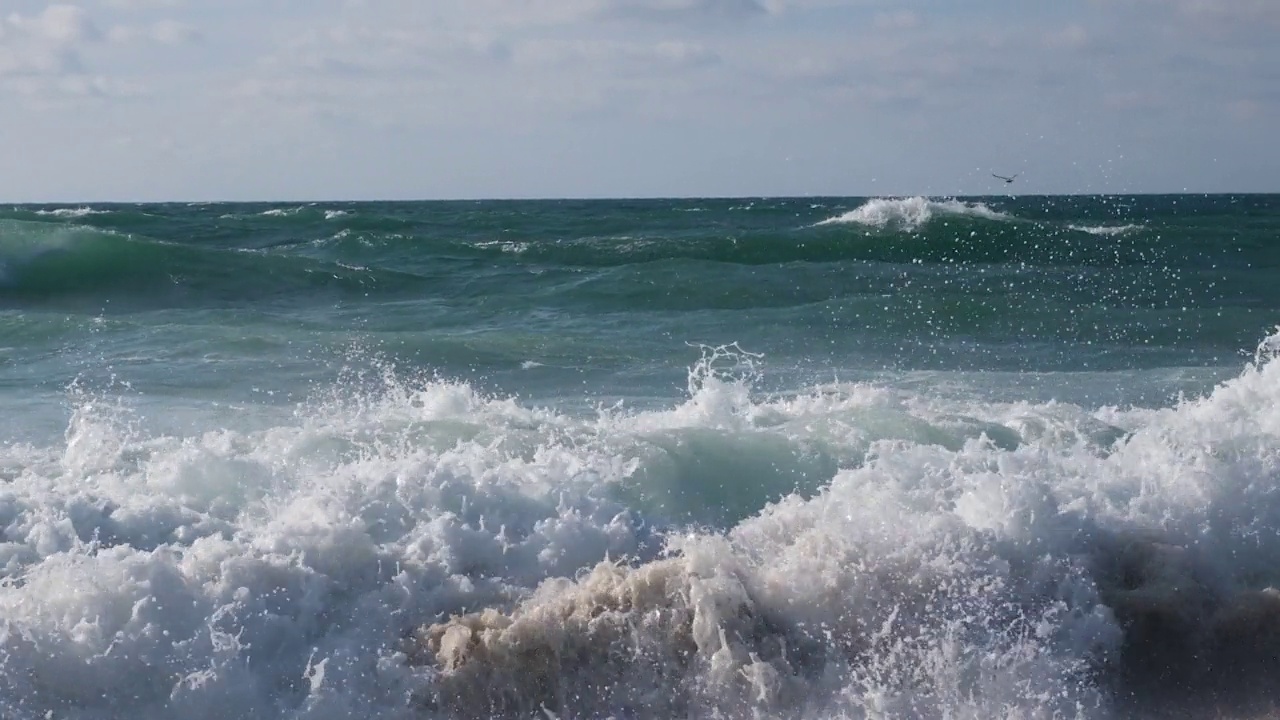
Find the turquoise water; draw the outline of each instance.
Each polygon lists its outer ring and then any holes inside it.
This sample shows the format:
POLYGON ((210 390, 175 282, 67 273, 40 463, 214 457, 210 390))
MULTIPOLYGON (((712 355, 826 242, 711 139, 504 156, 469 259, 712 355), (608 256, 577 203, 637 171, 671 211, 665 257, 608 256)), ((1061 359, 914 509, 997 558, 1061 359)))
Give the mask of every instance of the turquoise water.
POLYGON ((1256 700, 1221 669, 1265 673, 1274 644, 1226 651, 1233 638, 1268 636, 1280 526, 1280 391, 1268 348, 1280 315, 1280 195, 1111 197, 856 198, 20 206, 0 210, 0 403, 0 576, 0 705, 9 717, 309 717, 527 716, 536 710, 574 716, 985 717, 1009 707, 1018 716, 1124 717, 1157 709, 1171 687, 1211 705, 1256 700))

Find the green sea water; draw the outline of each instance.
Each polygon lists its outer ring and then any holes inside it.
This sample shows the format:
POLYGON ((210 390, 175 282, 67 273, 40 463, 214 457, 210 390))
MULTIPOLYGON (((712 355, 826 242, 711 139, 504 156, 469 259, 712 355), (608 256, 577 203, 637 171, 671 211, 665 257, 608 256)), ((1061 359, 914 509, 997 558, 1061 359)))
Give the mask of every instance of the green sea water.
POLYGON ((769 358, 770 375, 791 384, 885 372, 1113 372, 1234 366, 1271 326, 1280 300, 1272 275, 1279 259, 1280 201, 1270 195, 928 199, 802 199, 384 203, 115 205, 90 208, 16 207, 0 213, 0 321, 4 324, 6 364, 24 369, 23 379, 60 388, 76 375, 107 367, 140 387, 200 388, 234 397, 258 386, 296 393, 356 343, 407 365, 541 395, 657 395, 681 390, 692 343, 736 343, 769 358))

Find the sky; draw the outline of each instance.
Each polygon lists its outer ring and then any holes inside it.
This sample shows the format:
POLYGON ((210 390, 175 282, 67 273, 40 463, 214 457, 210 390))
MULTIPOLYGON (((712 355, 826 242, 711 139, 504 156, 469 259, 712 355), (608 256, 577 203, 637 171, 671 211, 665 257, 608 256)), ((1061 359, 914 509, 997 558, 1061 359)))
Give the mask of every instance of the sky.
POLYGON ((1280 192, 1280 0, 1262 0, 509 0, 5 0, 0 7, 0 202, 870 195, 958 195, 1004 193, 1280 192), (990 173, 1021 173, 1009 189, 990 173))

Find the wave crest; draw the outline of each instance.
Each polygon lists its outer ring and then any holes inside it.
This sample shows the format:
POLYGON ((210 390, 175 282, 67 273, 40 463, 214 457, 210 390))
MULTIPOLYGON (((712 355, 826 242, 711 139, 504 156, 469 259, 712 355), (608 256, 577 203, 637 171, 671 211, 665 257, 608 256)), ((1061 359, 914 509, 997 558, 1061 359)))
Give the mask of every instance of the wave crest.
POLYGON ((919 196, 904 198, 875 198, 867 201, 856 209, 818 223, 818 225, 845 224, 857 224, 882 229, 892 227, 913 231, 925 225, 937 215, 963 216, 1002 221, 1013 220, 1012 216, 999 212, 980 202, 964 202, 952 199, 937 200, 919 196))
POLYGON ((1128 224, 1115 226, 1105 225, 1090 226, 1086 225, 1071 224, 1067 227, 1072 230, 1098 236, 1116 236, 1144 230, 1146 226, 1138 224, 1128 224))

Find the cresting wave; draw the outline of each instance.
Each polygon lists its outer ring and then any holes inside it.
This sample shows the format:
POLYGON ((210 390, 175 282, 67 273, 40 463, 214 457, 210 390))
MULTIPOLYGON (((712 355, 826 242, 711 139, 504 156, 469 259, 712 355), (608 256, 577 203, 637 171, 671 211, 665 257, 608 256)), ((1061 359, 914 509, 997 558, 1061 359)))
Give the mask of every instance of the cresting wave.
POLYGON ((36 215, 44 215, 58 217, 70 217, 72 218, 83 217, 95 214, 104 214, 110 211, 96 210, 90 207, 85 206, 74 208, 60 208, 49 210, 41 210, 35 211, 36 215))
POLYGON ((857 224, 881 229, 890 228, 912 231, 919 229, 936 216, 964 216, 981 218, 989 220, 1014 220, 1012 216, 992 209, 986 204, 979 202, 964 202, 957 200, 937 200, 919 196, 905 198, 875 198, 867 201, 856 209, 823 221, 818 225, 843 224, 857 224))
POLYGON ((1107 236, 1114 236, 1144 230, 1145 226, 1137 224, 1111 225, 1104 225, 1090 226, 1073 224, 1068 226, 1069 229, 1087 233, 1094 235, 1107 236))
MULTIPOLYGON (((931 225, 898 242, 845 230, 843 224, 779 231, 751 231, 728 237, 712 230, 659 236, 596 237, 480 239, 438 238, 403 232, 402 223, 352 214, 325 223, 351 223, 351 228, 312 230, 308 224, 271 233, 247 246, 234 223, 201 241, 182 237, 164 240, 110 228, 21 220, 0 220, 0 300, 127 305, 133 307, 221 305, 270 298, 323 302, 333 297, 385 298, 406 292, 432 292, 456 269, 466 273, 485 262, 505 285, 532 281, 531 268, 576 274, 562 289, 572 295, 583 283, 600 284, 576 269, 633 268, 635 301, 671 302, 671 293, 646 275, 727 276, 737 284, 732 266, 773 266, 781 271, 787 263, 1005 264, 1057 267, 1151 267, 1203 266, 1203 257, 1171 255, 1139 234, 1136 239, 1105 243, 1086 233, 1047 234, 1035 225, 966 217, 973 227, 931 225)), ((854 275, 879 272, 866 266, 849 268, 854 275)), ((598 278, 616 287, 617 278, 598 278)))
POLYGON ((483 395, 464 383, 399 375, 390 367, 352 376, 262 430, 238 423, 253 407, 234 408, 219 429, 180 435, 149 432, 124 395, 70 390, 71 417, 63 441, 0 448, 0 710, 6 718, 421 717, 796 717, 1114 718, 1161 714, 1164 701, 1229 711, 1267 695, 1280 641, 1280 493, 1280 336, 1265 340, 1254 363, 1207 396, 1160 410, 949 400, 869 385, 832 385, 766 398, 752 389, 759 359, 727 347, 710 351, 691 369, 688 398, 666 410, 568 414, 483 395))

